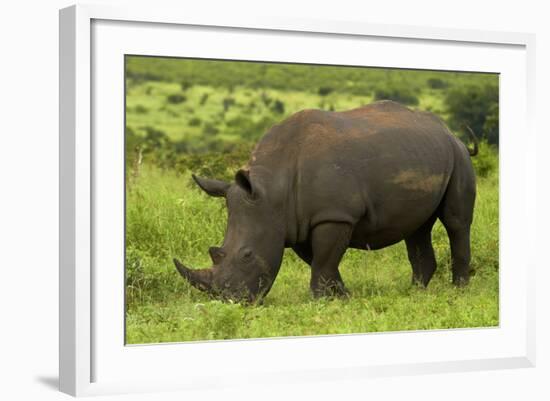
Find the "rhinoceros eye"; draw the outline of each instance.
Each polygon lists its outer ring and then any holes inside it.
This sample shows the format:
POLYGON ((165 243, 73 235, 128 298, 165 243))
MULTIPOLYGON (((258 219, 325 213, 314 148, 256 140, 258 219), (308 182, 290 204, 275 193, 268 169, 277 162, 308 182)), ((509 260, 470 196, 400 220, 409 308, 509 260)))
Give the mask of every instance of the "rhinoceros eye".
POLYGON ((246 260, 247 260, 251 259, 253 254, 251 249, 247 248, 244 248, 242 251, 242 258, 246 260))

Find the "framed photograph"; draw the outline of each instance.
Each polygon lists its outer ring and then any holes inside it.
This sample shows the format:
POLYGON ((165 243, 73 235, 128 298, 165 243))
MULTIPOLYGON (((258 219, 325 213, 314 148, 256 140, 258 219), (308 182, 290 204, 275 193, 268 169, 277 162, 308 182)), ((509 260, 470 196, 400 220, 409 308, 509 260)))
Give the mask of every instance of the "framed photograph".
POLYGON ((532 232, 535 219, 535 135, 532 129, 534 73, 534 36, 526 34, 375 25, 366 23, 244 17, 238 21, 140 8, 117 9, 101 6, 74 6, 60 11, 60 390, 73 395, 84 395, 211 388, 259 383, 307 381, 534 366, 535 357, 532 232))

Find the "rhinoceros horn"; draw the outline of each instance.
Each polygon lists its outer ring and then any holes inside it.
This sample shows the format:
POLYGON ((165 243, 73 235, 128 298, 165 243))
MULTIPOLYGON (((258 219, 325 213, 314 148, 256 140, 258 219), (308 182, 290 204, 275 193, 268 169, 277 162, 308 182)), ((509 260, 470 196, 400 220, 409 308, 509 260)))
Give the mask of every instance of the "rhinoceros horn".
POLYGON ((190 269, 185 266, 177 259, 172 259, 177 269, 182 276, 189 281, 189 283, 199 290, 207 292, 212 292, 212 268, 196 270, 190 269))

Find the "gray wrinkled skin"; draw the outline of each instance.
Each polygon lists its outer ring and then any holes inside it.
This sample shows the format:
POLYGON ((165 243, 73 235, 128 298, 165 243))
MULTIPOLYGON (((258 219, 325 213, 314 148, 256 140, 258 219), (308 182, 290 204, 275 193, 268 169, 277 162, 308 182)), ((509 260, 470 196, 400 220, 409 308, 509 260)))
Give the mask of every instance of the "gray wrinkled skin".
POLYGON ((268 293, 278 273, 285 247, 291 247, 311 268, 310 287, 314 296, 340 296, 348 294, 338 269, 339 263, 347 248, 370 250, 384 248, 405 239, 414 282, 427 286, 436 268, 436 264, 431 240, 431 230, 438 217, 447 230, 451 247, 453 283, 460 285, 468 283, 470 254, 470 226, 472 222, 475 198, 475 178, 470 156, 477 153, 477 147, 471 152, 453 135, 439 118, 430 113, 411 110, 394 102, 383 101, 345 112, 306 110, 295 114, 269 130, 255 148, 247 166, 237 172, 233 183, 193 176, 197 184, 209 195, 225 197, 229 215, 225 238, 221 247, 209 249, 214 266, 201 270, 191 269, 174 259, 179 273, 197 288, 219 298, 255 302, 268 293))

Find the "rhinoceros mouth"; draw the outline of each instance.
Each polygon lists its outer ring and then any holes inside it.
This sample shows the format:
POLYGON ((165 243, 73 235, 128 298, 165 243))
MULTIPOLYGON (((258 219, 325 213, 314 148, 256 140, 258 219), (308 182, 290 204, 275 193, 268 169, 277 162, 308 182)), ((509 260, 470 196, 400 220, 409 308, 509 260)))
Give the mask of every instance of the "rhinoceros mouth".
POLYGON ((174 258, 173 261, 179 273, 183 277, 194 287, 199 290, 208 294, 216 299, 226 301, 230 301, 250 303, 261 303, 264 297, 269 291, 273 283, 273 279, 268 274, 262 273, 258 278, 257 291, 249 289, 245 282, 243 282, 236 286, 232 286, 228 283, 222 286, 215 285, 214 280, 215 267, 204 269, 191 269, 182 264, 179 260, 174 258))

